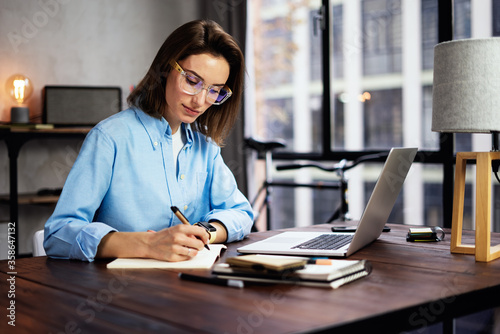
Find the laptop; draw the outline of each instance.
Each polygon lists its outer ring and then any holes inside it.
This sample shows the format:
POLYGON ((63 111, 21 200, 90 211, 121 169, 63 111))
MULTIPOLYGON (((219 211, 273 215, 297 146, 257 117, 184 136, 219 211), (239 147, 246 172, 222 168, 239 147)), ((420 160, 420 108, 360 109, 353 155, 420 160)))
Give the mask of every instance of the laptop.
POLYGON ((358 225, 356 231, 351 233, 337 232, 321 232, 287 231, 257 242, 243 246, 236 250, 241 253, 262 254, 271 254, 303 256, 347 257, 374 241, 380 236, 403 185, 405 179, 416 155, 418 148, 392 148, 388 156, 362 216, 359 222, 353 221, 353 223, 358 225), (324 239, 339 239, 343 239, 333 247, 324 245, 324 239))

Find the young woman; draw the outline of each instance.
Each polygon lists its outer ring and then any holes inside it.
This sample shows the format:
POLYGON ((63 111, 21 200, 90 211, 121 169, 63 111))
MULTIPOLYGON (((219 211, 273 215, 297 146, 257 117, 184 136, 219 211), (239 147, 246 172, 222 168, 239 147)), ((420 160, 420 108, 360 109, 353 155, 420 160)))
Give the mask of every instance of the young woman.
POLYGON ((139 257, 173 261, 186 260, 194 256, 209 242, 221 243, 239 240, 250 232, 253 216, 250 204, 238 189, 234 177, 221 157, 220 147, 236 119, 239 110, 244 77, 244 56, 234 39, 213 21, 197 20, 185 24, 174 31, 160 48, 148 72, 128 98, 129 108, 101 122, 90 131, 69 174, 54 213, 46 223, 44 247, 48 256, 89 261, 102 257, 139 257), (175 205, 192 224, 183 224, 172 210, 175 205), (197 222, 204 222, 201 226, 193 225, 197 222))

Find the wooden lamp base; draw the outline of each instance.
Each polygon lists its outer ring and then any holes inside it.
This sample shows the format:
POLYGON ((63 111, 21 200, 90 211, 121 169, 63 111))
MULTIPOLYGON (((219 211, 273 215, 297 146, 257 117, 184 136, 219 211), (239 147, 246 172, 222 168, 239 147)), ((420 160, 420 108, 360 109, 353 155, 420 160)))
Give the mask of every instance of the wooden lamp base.
POLYGON ((491 168, 493 160, 500 160, 500 152, 457 152, 456 159, 455 184, 453 202, 452 228, 450 249, 451 253, 470 254, 475 254, 476 261, 483 262, 488 262, 500 257, 500 245, 491 246, 491 168), (476 160, 476 215, 475 220, 476 224, 475 245, 462 245, 463 215, 465 184, 466 166, 467 160, 476 160))

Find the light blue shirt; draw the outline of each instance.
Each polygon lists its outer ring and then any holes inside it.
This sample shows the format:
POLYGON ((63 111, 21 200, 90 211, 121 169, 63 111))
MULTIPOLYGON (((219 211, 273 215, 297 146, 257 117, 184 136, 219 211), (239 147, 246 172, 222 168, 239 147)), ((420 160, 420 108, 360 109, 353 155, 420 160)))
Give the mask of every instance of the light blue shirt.
POLYGON ((218 220, 224 224, 228 233, 228 242, 239 240, 249 233, 252 225, 253 215, 249 202, 238 189, 234 176, 224 162, 219 147, 197 131, 192 131, 190 125, 183 124, 179 131, 185 131, 186 141, 177 158, 177 172, 173 157, 171 128, 165 119, 156 119, 137 109, 132 108, 120 112, 99 123, 89 133, 69 174, 54 212, 46 223, 44 247, 50 257, 93 261, 102 238, 112 231, 135 231, 160 230, 181 223, 171 210, 171 206, 177 206, 191 223, 201 221, 218 220))

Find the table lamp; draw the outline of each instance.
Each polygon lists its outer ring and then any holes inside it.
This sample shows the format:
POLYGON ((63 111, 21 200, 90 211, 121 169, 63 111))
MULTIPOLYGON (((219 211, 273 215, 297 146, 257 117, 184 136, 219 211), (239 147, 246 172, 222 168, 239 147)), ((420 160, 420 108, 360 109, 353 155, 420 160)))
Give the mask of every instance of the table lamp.
POLYGON ((25 104, 26 100, 32 95, 33 89, 31 81, 27 76, 20 74, 16 74, 8 78, 6 85, 6 90, 9 95, 18 105, 11 108, 11 123, 29 123, 29 108, 25 104))
POLYGON ((451 253, 468 254, 474 254, 476 261, 487 262, 500 257, 500 245, 491 246, 491 183, 492 165, 495 160, 500 160, 500 153, 498 149, 498 133, 500 129, 500 38, 487 38, 483 39, 473 39, 457 40, 438 44, 434 50, 433 104, 432 121, 432 131, 448 133, 492 133, 493 141, 492 152, 457 152, 456 159, 451 241, 450 249, 451 253), (466 165, 468 161, 476 161, 476 184, 475 245, 462 245, 463 214, 466 165))

